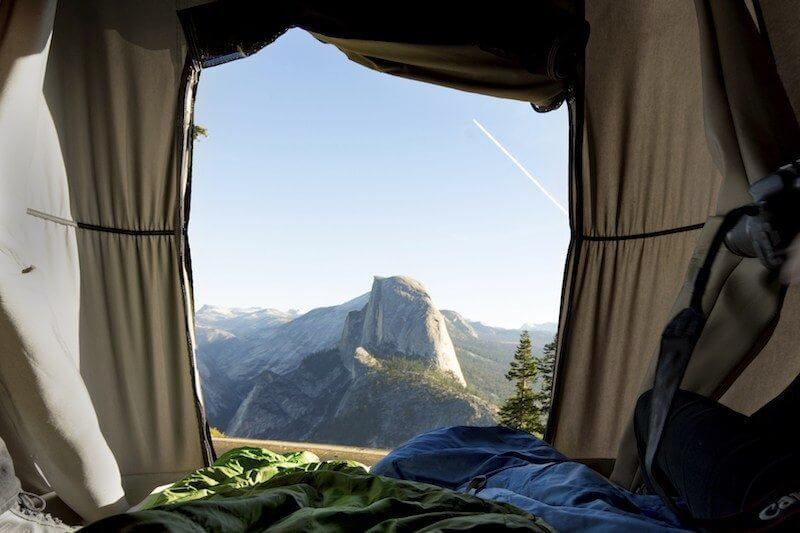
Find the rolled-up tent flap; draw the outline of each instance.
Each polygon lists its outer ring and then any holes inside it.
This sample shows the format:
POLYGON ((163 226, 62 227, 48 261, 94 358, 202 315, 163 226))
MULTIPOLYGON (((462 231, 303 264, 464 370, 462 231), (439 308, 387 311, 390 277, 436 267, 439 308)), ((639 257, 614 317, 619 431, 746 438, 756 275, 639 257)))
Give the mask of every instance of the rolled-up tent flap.
POLYGON ((566 88, 556 80, 543 75, 535 74, 520 68, 517 62, 472 45, 454 45, 440 44, 436 45, 339 38, 313 33, 315 37, 321 41, 335 46, 354 62, 380 72, 414 80, 418 80, 461 90, 534 103, 541 111, 553 108, 564 100, 566 88))
POLYGON ((250 55, 273 41, 290 27, 302 27, 320 40, 334 45, 355 62, 378 71, 467 91, 530 102, 544 111, 564 101, 575 65, 588 35, 588 25, 573 13, 572 1, 564 0, 541 1, 536 2, 501 2, 488 8, 466 3, 446 2, 431 3, 407 2, 388 10, 382 6, 351 2, 273 2, 266 4, 227 2, 210 3, 183 10, 181 16, 193 57, 203 66, 211 66, 250 55))

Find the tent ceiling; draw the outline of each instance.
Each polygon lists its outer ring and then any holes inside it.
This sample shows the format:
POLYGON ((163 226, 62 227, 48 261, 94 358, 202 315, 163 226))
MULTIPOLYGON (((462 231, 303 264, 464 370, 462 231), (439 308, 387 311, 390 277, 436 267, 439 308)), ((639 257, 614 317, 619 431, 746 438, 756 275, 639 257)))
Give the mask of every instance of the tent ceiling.
POLYGON ((353 2, 336 3, 283 1, 266 4, 247 2, 217 2, 185 9, 180 14, 193 56, 202 66, 211 66, 250 55, 272 42, 289 28, 300 27, 312 33, 321 41, 334 44, 355 62, 382 72, 469 91, 527 101, 543 108, 553 107, 565 99, 570 76, 587 36, 588 28, 583 20, 571 14, 571 0, 540 1, 531 3, 506 2, 489 10, 477 5, 449 2, 432 3, 407 2, 392 9, 353 2))

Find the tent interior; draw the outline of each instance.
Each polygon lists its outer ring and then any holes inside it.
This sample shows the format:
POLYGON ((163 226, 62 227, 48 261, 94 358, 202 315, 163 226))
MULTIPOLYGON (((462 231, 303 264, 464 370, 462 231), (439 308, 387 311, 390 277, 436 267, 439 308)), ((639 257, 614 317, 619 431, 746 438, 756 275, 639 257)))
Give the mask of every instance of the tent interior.
MULTIPOLYGON (((55 494, 86 522, 125 510, 150 491, 212 461, 215 456, 200 395, 196 368, 191 257, 186 228, 190 217, 193 105, 202 70, 256 53, 291 28, 300 27, 368 69, 456 89, 528 102, 540 113, 567 104, 570 118, 569 211, 571 238, 564 271, 553 404, 545 439, 567 456, 589 463, 622 487, 640 484, 632 421, 635 399, 652 385, 661 331, 691 297, 691 285, 725 212, 749 202, 748 186, 800 155, 800 11, 792 0, 672 0, 665 2, 602 0, 540 0, 523 4, 502 2, 481 8, 449 2, 433 5, 411 2, 388 9, 351 3, 281 1, 265 4, 231 0, 145 0, 133 3, 104 0, 0 0, 0 430, 26 491, 55 494)), ((750 414, 779 393, 800 371, 800 294, 780 283, 756 258, 743 258, 723 249, 714 265, 704 301, 706 324, 681 387, 716 399, 742 413, 750 414)))

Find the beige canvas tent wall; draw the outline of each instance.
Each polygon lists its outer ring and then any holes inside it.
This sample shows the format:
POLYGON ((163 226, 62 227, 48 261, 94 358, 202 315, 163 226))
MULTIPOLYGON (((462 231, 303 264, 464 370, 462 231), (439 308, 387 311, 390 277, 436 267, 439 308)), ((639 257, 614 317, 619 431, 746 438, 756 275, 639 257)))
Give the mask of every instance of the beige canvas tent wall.
POLYGON ((3 88, 0 99, 2 166, 2 317, 2 431, 27 486, 41 490, 52 486, 66 502, 88 519, 124 505, 125 494, 132 498, 203 463, 209 456, 202 412, 197 398, 191 346, 190 293, 184 259, 184 195, 187 179, 187 128, 192 86, 187 70, 185 40, 172 2, 154 1, 127 3, 92 1, 2 1, 3 88), (25 47, 19 45, 33 36, 38 40, 25 47))
MULTIPOLYGON (((560 450, 575 457, 622 459, 615 472, 615 481, 630 485, 637 464, 630 432, 632 409, 638 395, 652 384, 652 366, 663 326, 686 298, 688 286, 719 219, 709 218, 748 201, 746 186, 797 154, 796 117, 785 101, 783 81, 796 76, 797 62, 784 55, 782 79, 776 80, 768 51, 758 33, 755 3, 693 2, 630 3, 587 1, 584 8, 593 32, 586 49, 583 94, 574 105, 576 154, 572 175, 573 217, 576 230, 567 267, 560 330, 560 370, 556 392, 556 415, 550 422, 548 435, 560 450), (736 148, 715 145, 726 134, 743 143, 751 160, 742 168, 730 163, 736 148), (718 21, 714 33, 698 17, 712 8, 748 17, 718 21), (736 124, 721 123, 730 105, 714 82, 721 80, 740 115, 736 124), (728 61, 726 73, 711 72, 707 55, 722 51, 728 61)), ((715 273, 718 298, 705 303, 713 312, 683 386, 718 397, 724 393, 765 342, 780 304, 779 286, 765 286, 764 273, 755 260, 742 260, 728 254, 715 273)), ((737 407, 753 410, 767 401, 791 379, 774 356, 761 381, 770 381, 770 387, 757 387, 749 371, 725 399, 737 407)), ((764 2, 764 12, 797 17, 787 2, 764 2)), ((797 359, 784 339, 781 358, 797 359)))
MULTIPOLYGON (((760 99, 753 109, 785 111, 773 97, 786 89, 796 112, 800 107, 799 12, 790 0, 747 1, 747 18, 723 25, 733 33, 709 34, 708 13, 737 3, 724 0, 653 2, 607 0, 500 2, 480 11, 459 3, 426 4, 411 2, 391 14, 346 3, 206 1, 0 0, 0 411, 0 434, 9 444, 25 484, 40 491, 52 489, 87 519, 125 506, 146 491, 208 461, 212 456, 194 368, 191 266, 186 235, 190 201, 192 100, 201 69, 257 52, 291 26, 300 26, 362 65, 378 71, 483 94, 528 101, 543 111, 571 98, 570 221, 573 235, 565 271, 554 413, 547 434, 564 453, 581 458, 614 458, 623 442, 618 479, 629 484, 636 462, 624 446, 633 403, 644 386, 660 333, 710 230, 709 217, 746 201, 745 187, 779 159, 766 149, 734 177, 718 165, 732 152, 709 148, 706 129, 720 102, 707 56, 727 43, 726 57, 736 56, 735 43, 754 43, 761 71, 747 64, 721 77, 753 82, 736 97, 740 110, 755 86, 760 99), (767 33, 780 78, 772 78, 767 33), (585 54, 586 24, 592 27, 585 54)), ((730 389, 729 381, 761 347, 753 340, 769 330, 781 299, 778 287, 761 284, 757 265, 732 259, 741 274, 717 277, 722 315, 737 318, 738 339, 726 337, 731 321, 722 319, 711 330, 711 346, 733 342, 736 350, 689 375, 694 387, 750 411, 779 390, 800 367, 796 350, 798 297, 791 291, 773 339, 730 389), (754 293, 763 305, 737 314, 754 293)), ((780 155, 794 146, 787 135, 780 155)), ((717 136, 731 123, 713 125, 717 136)))

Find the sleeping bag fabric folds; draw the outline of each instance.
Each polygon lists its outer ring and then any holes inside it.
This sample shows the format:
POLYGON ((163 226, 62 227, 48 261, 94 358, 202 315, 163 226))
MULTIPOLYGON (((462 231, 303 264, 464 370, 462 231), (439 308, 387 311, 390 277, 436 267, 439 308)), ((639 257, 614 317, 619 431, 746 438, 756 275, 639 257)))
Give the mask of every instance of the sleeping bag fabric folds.
POLYGON ((229 532, 248 531, 298 532, 303 531, 523 531, 543 533, 554 531, 544 521, 510 505, 493 502, 426 484, 381 477, 367 473, 363 466, 349 461, 321 461, 310 452, 299 452, 284 456, 259 448, 246 447, 229 451, 210 466, 196 471, 149 499, 142 510, 111 517, 91 525, 85 531, 141 530, 186 532, 221 531, 229 532))
POLYGON ((685 531, 676 517, 657 496, 632 493, 612 484, 605 478, 585 465, 572 461, 539 439, 525 432, 503 427, 470 427, 462 426, 437 429, 424 433, 399 446, 373 467, 372 473, 400 479, 428 483, 498 502, 508 503, 541 518, 557 531, 649 532, 654 533, 685 531))

